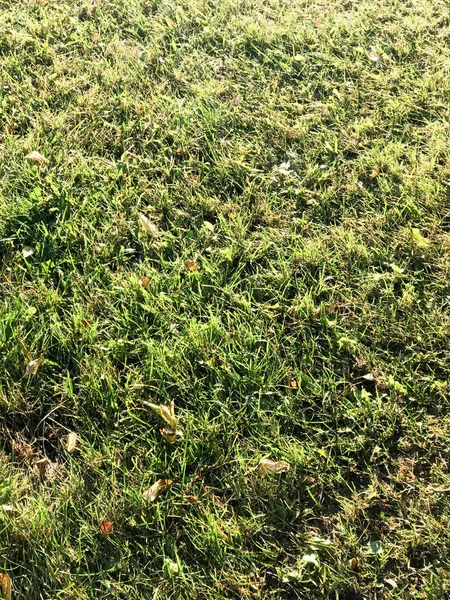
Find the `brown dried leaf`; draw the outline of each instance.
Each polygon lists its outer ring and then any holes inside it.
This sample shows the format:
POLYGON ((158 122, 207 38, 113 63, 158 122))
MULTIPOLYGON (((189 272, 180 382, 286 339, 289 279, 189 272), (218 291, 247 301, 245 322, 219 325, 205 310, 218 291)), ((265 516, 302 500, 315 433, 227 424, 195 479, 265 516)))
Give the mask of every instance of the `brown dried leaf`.
POLYGON ((298 389, 298 382, 295 380, 291 380, 290 383, 290 387, 293 389, 298 389))
POLYGON ((379 175, 380 169, 380 168, 377 164, 373 169, 370 175, 370 178, 375 178, 379 175))
POLYGON ((31 361, 31 355, 24 342, 20 339, 18 339, 18 342, 21 347, 22 351, 23 351, 27 362, 31 361))
POLYGON ((105 520, 101 523, 100 528, 100 530, 103 535, 112 535, 114 532, 114 528, 113 523, 109 520, 105 520))
POLYGON ((139 283, 144 289, 148 287, 149 282, 149 278, 145 277, 139 279, 139 283))
POLYGON ((157 227, 144 215, 142 213, 138 213, 139 222, 146 233, 147 233, 152 237, 156 238, 160 235, 159 234, 157 227))
POLYGON ((51 463, 50 462, 50 461, 46 456, 35 463, 38 468, 39 471, 41 476, 45 476, 47 469, 51 463))
POLYGON ((172 480, 168 479, 160 479, 154 483, 151 487, 143 492, 143 496, 145 500, 152 502, 156 500, 162 491, 163 491, 172 484, 172 480))
POLYGON ((2 593, 3 599, 6 600, 11 600, 12 596, 12 580, 10 576, 9 575, 0 573, 0 582, 2 593))
POLYGON ((50 161, 44 156, 37 151, 32 151, 25 157, 26 159, 29 163, 40 164, 49 164, 50 161))
POLYGON ((285 461, 272 461, 268 459, 262 459, 258 467, 258 474, 275 474, 289 471, 290 467, 289 463, 285 461))
POLYGON ((25 374, 28 375, 33 375, 37 373, 44 359, 40 358, 39 358, 29 361, 26 366, 26 370, 25 374))
POLYGON ((353 570, 357 568, 358 566, 358 559, 354 557, 348 561, 348 568, 353 570))
POLYGON ((188 259, 185 262, 185 266, 187 267, 190 272, 199 271, 197 263, 194 260, 188 259))
POLYGON ((67 437, 65 448, 68 453, 73 453, 75 450, 77 446, 79 438, 78 437, 77 433, 71 431, 67 437))

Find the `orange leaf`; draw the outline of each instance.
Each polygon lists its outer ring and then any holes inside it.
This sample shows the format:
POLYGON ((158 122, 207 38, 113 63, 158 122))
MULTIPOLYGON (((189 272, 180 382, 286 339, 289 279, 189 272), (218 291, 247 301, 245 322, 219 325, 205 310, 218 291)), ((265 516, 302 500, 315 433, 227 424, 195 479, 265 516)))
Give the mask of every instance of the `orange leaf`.
POLYGON ((149 278, 145 277, 139 279, 139 283, 144 289, 148 287, 149 282, 149 278))
POLYGON ((101 524, 100 526, 100 530, 103 535, 110 535, 114 533, 114 527, 112 522, 108 520, 104 520, 101 524))
POLYGON ((9 575, 0 573, 0 582, 2 593, 4 600, 11 600, 12 596, 12 580, 10 576, 9 575))
POLYGON ((185 264, 189 271, 193 272, 194 271, 199 271, 197 263, 194 260, 188 259, 185 261, 185 264))

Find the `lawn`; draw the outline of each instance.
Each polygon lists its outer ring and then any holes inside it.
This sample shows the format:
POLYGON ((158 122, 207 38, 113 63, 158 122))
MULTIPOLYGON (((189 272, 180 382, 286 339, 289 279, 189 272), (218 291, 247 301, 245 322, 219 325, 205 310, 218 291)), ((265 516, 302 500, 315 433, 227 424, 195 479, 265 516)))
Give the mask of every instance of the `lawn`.
POLYGON ((450 598, 450 16, 443 0, 0 0, 0 590, 13 600, 302 599, 358 600, 450 598))

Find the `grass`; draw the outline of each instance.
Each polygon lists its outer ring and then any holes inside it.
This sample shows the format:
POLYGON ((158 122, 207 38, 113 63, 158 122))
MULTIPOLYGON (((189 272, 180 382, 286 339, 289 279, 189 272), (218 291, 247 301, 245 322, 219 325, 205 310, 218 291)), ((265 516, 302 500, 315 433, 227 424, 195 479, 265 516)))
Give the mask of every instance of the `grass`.
POLYGON ((450 302, 450 64, 448 4, 439 0, 166 0, 13 0, 0 0, 0 571, 12 577, 14 599, 204 599, 289 598, 349 600, 449 598, 450 302), (146 403, 169 405, 172 399, 184 438, 171 445, 159 434, 164 422, 146 403), (288 461, 289 472, 261 475, 260 460, 288 461), (145 493, 159 478, 174 482, 153 503, 145 493), (155 239, 140 227, 139 211, 158 228, 155 239), (29 164, 24 157, 36 149, 50 164, 29 164), (36 374, 24 374, 31 359, 43 359, 36 374), (75 450, 66 451, 70 431, 79 436, 75 450))

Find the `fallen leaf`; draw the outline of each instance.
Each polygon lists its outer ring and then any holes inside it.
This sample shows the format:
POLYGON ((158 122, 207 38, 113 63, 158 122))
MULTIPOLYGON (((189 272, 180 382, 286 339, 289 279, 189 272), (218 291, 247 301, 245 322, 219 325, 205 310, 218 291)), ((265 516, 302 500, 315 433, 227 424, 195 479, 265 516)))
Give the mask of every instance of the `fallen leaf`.
POLYGON ((32 151, 25 157, 26 159, 29 163, 44 164, 49 164, 50 161, 45 157, 37 151, 32 151))
POLYGON ((100 526, 100 530, 103 535, 110 535, 114 533, 114 528, 113 523, 109 520, 104 520, 101 524, 100 526))
POLYGON ((157 238, 159 234, 157 227, 144 215, 141 213, 138 214, 140 224, 146 233, 155 238, 157 238))
POLYGON ((398 586, 395 580, 391 578, 387 578, 383 581, 392 587, 394 589, 398 587, 398 586))
POLYGON ((205 220, 203 223, 204 228, 210 231, 210 232, 214 232, 214 224, 210 222, 205 220))
POLYGON ((176 149, 175 152, 176 155, 183 155, 188 153, 189 151, 190 150, 186 147, 180 147, 176 149))
POLYGON ((306 554, 302 556, 301 562, 302 566, 306 566, 310 565, 315 567, 319 567, 318 557, 316 553, 309 553, 311 554, 306 554))
POLYGON ((357 568, 358 564, 358 559, 354 557, 348 561, 348 568, 352 569, 353 570, 357 568))
POLYGON ((430 242, 423 236, 418 228, 411 228, 412 241, 414 245, 418 247, 419 248, 426 248, 429 244, 430 242))
POLYGON ((172 399, 170 406, 168 407, 164 405, 156 405, 145 401, 145 405, 152 409, 157 413, 169 424, 172 429, 176 431, 177 427, 177 420, 175 416, 174 409, 174 402, 172 399))
POLYGON ((149 282, 149 278, 145 277, 139 279, 139 283, 144 289, 148 287, 149 282))
POLYGON ((191 504, 196 504, 198 502, 198 498, 196 496, 192 495, 187 495, 186 498, 191 504))
POLYGON ((163 437, 168 443, 172 444, 182 439, 184 435, 183 431, 179 429, 175 431, 173 431, 169 429, 163 428, 164 429, 160 429, 160 432, 163 437))
POLYGON ((289 583, 293 581, 301 581, 302 577, 303 574, 302 569, 294 569, 285 573, 282 577, 282 582, 285 583, 289 583))
POLYGON ((284 472, 289 471, 290 467, 289 463, 285 461, 272 461, 268 459, 262 459, 258 467, 258 474, 275 474, 284 472))
POLYGON ((167 557, 166 556, 165 562, 165 566, 167 570, 171 575, 175 575, 179 574, 180 569, 178 563, 174 561, 167 557))
POLYGON ((22 250, 22 256, 23 254, 24 258, 28 258, 30 256, 34 254, 35 249, 29 246, 24 246, 22 250))
POLYGON ((39 358, 29 361, 26 366, 26 370, 25 374, 28 375, 33 375, 37 373, 44 359, 40 358, 39 358))
POLYGON ((384 550, 384 547, 383 543, 379 540, 372 540, 368 545, 368 549, 367 551, 369 555, 378 555, 383 554, 384 550))
POLYGON ((291 380, 290 383, 290 387, 293 389, 298 389, 298 382, 295 380, 291 380))
POLYGON ((66 444, 65 448, 68 453, 72 453, 74 452, 76 448, 78 443, 78 438, 79 440, 77 433, 71 431, 67 437, 66 444))
POLYGON ((172 480, 168 479, 160 479, 154 483, 151 487, 143 492, 143 496, 145 500, 152 502, 156 500, 162 491, 163 491, 172 484, 172 480))
POLYGON ((305 483, 309 485, 315 484, 316 480, 315 478, 311 476, 307 476, 305 479, 305 483))
POLYGON ((372 373, 368 373, 364 375, 361 377, 367 381, 374 381, 375 379, 374 375, 372 373))
POLYGON ((24 342, 20 339, 18 339, 18 342, 21 347, 22 351, 24 352, 25 356, 27 362, 31 361, 31 355, 24 342))
POLYGON ((41 476, 45 476, 47 469, 50 464, 50 461, 46 456, 35 463, 38 468, 39 471, 41 476))
POLYGON ((380 171, 380 167, 376 165, 373 169, 370 175, 370 178, 376 178, 378 176, 380 171))
POLYGON ((198 271, 198 267, 197 263, 194 260, 188 259, 186 260, 185 261, 185 265, 188 269, 188 270, 192 272, 194 271, 198 271))
POLYGON ((371 46, 371 47, 370 51, 368 55, 371 61, 372 60, 374 62, 378 62, 380 59, 380 57, 375 46, 371 46))
POLYGON ((12 596, 12 580, 10 576, 9 575, 0 573, 0 581, 3 599, 6 600, 11 600, 12 596))

